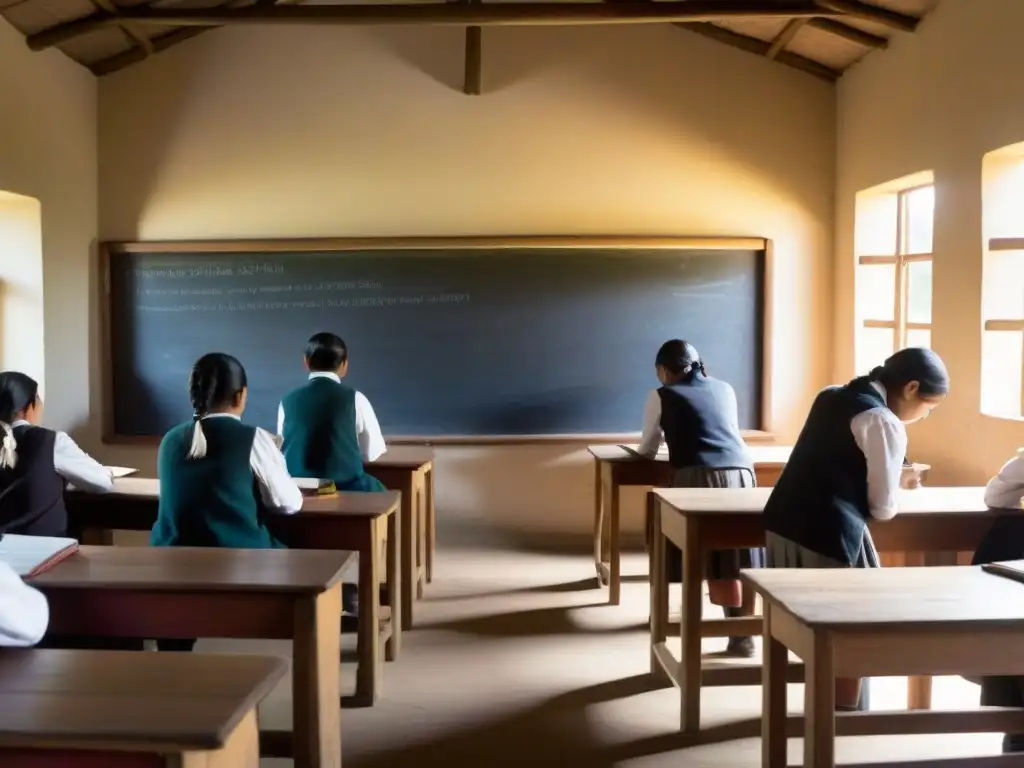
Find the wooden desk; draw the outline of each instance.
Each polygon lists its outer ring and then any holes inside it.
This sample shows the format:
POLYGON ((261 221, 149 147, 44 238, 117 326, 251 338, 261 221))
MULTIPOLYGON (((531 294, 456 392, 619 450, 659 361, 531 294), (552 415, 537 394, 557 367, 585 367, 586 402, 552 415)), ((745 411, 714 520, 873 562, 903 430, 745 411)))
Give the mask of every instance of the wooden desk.
POLYGON ((259 768, 257 705, 288 672, 285 659, 247 655, 221 655, 41 650, 5 650, 0 656, 0 763, 7 768, 205 768, 259 768))
MULTIPOLYGON (((301 512, 295 515, 275 515, 270 519, 272 531, 292 548, 359 552, 358 669, 354 705, 371 705, 379 698, 382 680, 380 646, 384 644, 387 661, 398 659, 401 647, 401 622, 391 620, 401 614, 401 590, 393 586, 401 583, 401 528, 396 511, 400 501, 397 493, 343 493, 325 497, 307 497, 301 512), (388 587, 386 606, 381 607, 380 588, 382 570, 388 587)), ((111 494, 90 494, 75 490, 66 495, 71 533, 89 541, 96 541, 95 531, 131 530, 150 531, 157 517, 160 481, 150 478, 128 477, 116 479, 111 494)), ((109 535, 98 539, 110 544, 109 535)))
MULTIPOLYGON (((1024 675, 1024 659, 1010 650, 1024 644, 1024 585, 969 567, 826 570, 769 569, 743 571, 743 580, 762 596, 764 608, 765 661, 763 671, 762 767, 786 768, 786 735, 799 735, 799 720, 803 720, 804 768, 833 768, 835 735, 1006 731, 1024 733, 1024 709, 987 707, 967 711, 850 713, 834 713, 834 678, 917 675, 1024 675), (787 729, 786 702, 786 664, 789 650, 803 659, 806 679, 804 716, 787 729)), ((1010 765, 1010 758, 976 758, 942 761, 942 765, 1010 765)))
MULTIPOLYGON (((595 565, 597 570, 599 586, 609 586, 609 604, 618 605, 621 599, 620 531, 620 489, 624 486, 671 487, 673 471, 664 453, 655 459, 641 458, 619 445, 592 445, 587 448, 594 459, 595 476, 594 485, 595 502, 593 539, 595 565), (606 507, 608 524, 606 538, 604 522, 606 507)), ((792 450, 791 446, 747 446, 755 465, 755 472, 759 486, 774 486, 792 450)))
POLYGON ((422 598, 425 584, 432 580, 433 562, 436 543, 436 525, 434 511, 433 478, 433 451, 430 447, 408 446, 394 446, 378 459, 365 465, 366 470, 390 489, 401 493, 402 545, 401 570, 404 576, 401 582, 402 594, 401 628, 407 630, 413 627, 414 600, 422 598))
MULTIPOLYGON (((651 673, 668 679, 681 690, 681 730, 692 733, 700 729, 700 694, 702 685, 755 685, 760 676, 758 662, 702 665, 701 637, 756 636, 763 630, 760 617, 702 620, 702 562, 705 553, 712 550, 764 546, 765 536, 762 514, 771 489, 657 489, 647 496, 655 522, 650 565, 651 593, 651 673), (666 644, 668 628, 668 580, 664 565, 667 542, 675 543, 682 551, 681 659, 677 660, 666 644)), ((988 510, 983 500, 984 488, 952 488, 926 487, 900 491, 901 512, 891 521, 870 523, 871 533, 879 552, 949 552, 972 551, 999 515, 1014 512, 988 510)), ((930 677, 912 680, 907 697, 911 708, 927 709, 930 705, 930 677)), ((798 666, 790 671, 790 681, 800 682, 803 670, 798 666)))
MULTIPOLYGON (((340 764, 340 703, 339 684, 341 577, 353 559, 351 552, 201 548, 98 547, 85 545, 79 552, 29 582, 46 594, 50 604, 50 634, 143 638, 183 638, 212 637, 262 639, 291 639, 293 647, 293 712, 292 751, 297 768, 338 768, 340 764)), ((275 744, 287 744, 288 738, 273 734, 275 744)))

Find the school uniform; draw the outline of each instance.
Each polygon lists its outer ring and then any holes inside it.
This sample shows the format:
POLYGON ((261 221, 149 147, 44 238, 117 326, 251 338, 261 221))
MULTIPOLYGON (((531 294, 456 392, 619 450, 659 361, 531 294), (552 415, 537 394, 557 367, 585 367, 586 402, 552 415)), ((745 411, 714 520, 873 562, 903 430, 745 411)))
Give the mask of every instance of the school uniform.
POLYGON ((375 413, 365 395, 342 383, 336 374, 329 372, 313 372, 305 385, 294 390, 284 397, 279 408, 278 433, 282 438, 282 449, 288 469, 293 477, 306 477, 332 480, 339 491, 375 492, 386 490, 382 484, 364 471, 364 461, 373 461, 385 452, 386 448, 375 413))
POLYGON ((0 647, 27 647, 35 645, 42 640, 49 622, 49 612, 47 600, 41 593, 24 583, 14 570, 5 563, 0 563, 0 647))
POLYGON ((64 536, 67 532, 68 522, 64 499, 64 491, 69 482, 81 489, 92 492, 106 492, 112 488, 112 479, 108 470, 85 453, 66 433, 32 425, 25 420, 15 421, 11 426, 16 443, 17 460, 14 467, 0 469, 0 531, 14 534, 48 536, 64 536))
MULTIPOLYGON (((666 443, 673 472, 673 487, 702 488, 747 488, 756 486, 753 463, 738 427, 738 407, 734 391, 728 383, 697 373, 690 379, 654 390, 649 396, 644 409, 644 430, 638 453, 653 458, 662 442, 666 443)), ((712 551, 706 559, 706 578, 710 580, 737 580, 741 568, 762 567, 764 559, 762 548, 712 551)), ((669 544, 667 558, 670 580, 679 581, 681 573, 681 554, 679 548, 669 544)))
MULTIPOLYGON (((1000 517, 981 541, 971 563, 976 565, 1009 560, 1024 559, 1024 514, 1000 517)), ((1024 449, 1021 449, 1015 458, 1006 463, 997 475, 990 480, 986 488, 984 499, 986 504, 992 509, 1021 509, 1024 493, 1024 449)), ((986 706, 1024 707, 1024 676, 998 676, 981 678, 981 705, 986 706)), ((1024 734, 1009 734, 1004 739, 1004 752, 1024 752, 1024 734)))

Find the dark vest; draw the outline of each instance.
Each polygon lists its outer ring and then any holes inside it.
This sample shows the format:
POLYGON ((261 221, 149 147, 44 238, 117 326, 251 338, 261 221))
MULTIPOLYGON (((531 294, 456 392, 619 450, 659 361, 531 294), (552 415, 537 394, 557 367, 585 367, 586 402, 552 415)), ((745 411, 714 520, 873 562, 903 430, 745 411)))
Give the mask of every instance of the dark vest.
POLYGON ((375 487, 363 487, 373 480, 364 474, 363 461, 356 430, 355 390, 331 379, 318 376, 286 395, 282 401, 284 423, 282 449, 289 472, 294 477, 331 479, 339 490, 380 490, 375 487))
POLYGON ((25 535, 64 536, 67 531, 67 515, 64 503, 65 480, 56 472, 54 462, 55 431, 22 424, 13 430, 17 445, 17 460, 15 468, 0 469, 0 532, 25 535))
POLYGON ((674 468, 693 467, 722 468, 747 468, 753 470, 752 462, 739 430, 736 400, 732 387, 728 383, 698 374, 692 380, 662 387, 658 391, 661 402, 661 424, 671 464, 674 468))
POLYGON ((207 440, 207 456, 191 461, 186 457, 191 444, 194 426, 192 421, 174 427, 163 439, 158 453, 158 476, 160 480, 160 494, 158 518, 151 532, 151 545, 156 546, 222 547, 259 549, 282 547, 267 528, 255 478, 250 463, 256 428, 242 423, 232 417, 219 416, 204 419, 201 424, 207 440))
POLYGON ((865 411, 886 406, 885 400, 866 377, 860 377, 843 386, 825 388, 816 398, 790 457, 765 507, 764 520, 766 529, 821 555, 852 565, 859 557, 866 523, 871 518, 867 492, 867 463, 851 431, 851 419, 865 411))

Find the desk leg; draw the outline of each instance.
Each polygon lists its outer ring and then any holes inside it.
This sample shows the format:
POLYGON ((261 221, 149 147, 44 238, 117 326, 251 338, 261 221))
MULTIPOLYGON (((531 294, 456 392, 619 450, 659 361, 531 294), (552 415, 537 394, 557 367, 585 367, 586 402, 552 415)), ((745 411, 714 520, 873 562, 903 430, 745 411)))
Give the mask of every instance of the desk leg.
POLYGON ((426 519, 426 526, 428 530, 426 552, 426 583, 433 583, 433 570, 436 545, 436 527, 434 497, 434 485, 433 481, 434 473, 432 464, 425 475, 426 519))
POLYGON ((400 526, 403 538, 401 550, 401 569, 403 578, 398 586, 401 593, 401 615, 396 617, 404 629, 413 629, 413 608, 415 595, 416 567, 416 496, 412 474, 406 474, 400 491, 401 495, 400 507, 401 521, 400 526))
MULTIPOLYGON (((381 528, 384 522, 378 519, 368 520, 370 530, 365 548, 359 550, 359 611, 358 620, 356 702, 365 706, 374 704, 379 697, 381 676, 379 589, 380 575, 381 528)), ((400 626, 401 614, 391 614, 392 629, 400 626)), ((390 599, 401 599, 399 590, 394 590, 397 594, 390 599)))
POLYGON ((621 601, 621 567, 620 544, 620 488, 614 484, 611 488, 609 511, 609 523, 608 527, 609 541, 609 604, 615 606, 619 605, 621 601))
POLYGON ((186 753, 168 756, 164 768, 258 768, 260 762, 259 747, 259 735, 256 710, 252 709, 243 719, 220 749, 186 753))
POLYGON ((422 599, 424 595, 427 542, 427 518, 425 506, 426 500, 426 473, 418 472, 415 479, 415 491, 416 543, 416 566, 414 574, 415 590, 417 599, 422 599))
POLYGON ((771 635, 771 606, 766 602, 763 608, 764 629, 763 634, 763 671, 762 692, 763 704, 762 727, 762 768, 787 768, 787 688, 788 654, 786 647, 771 635))
POLYGON ((805 722, 804 745, 804 768, 834 768, 835 724, 835 680, 832 638, 825 632, 815 632, 813 648, 809 658, 805 660, 805 722))
POLYGON ((337 584, 330 590, 312 598, 301 599, 296 603, 294 621, 292 690, 293 704, 293 754, 296 768, 341 768, 340 693, 340 653, 341 585, 337 584))
POLYGON ((680 684, 681 704, 681 728, 683 732, 695 733, 700 730, 702 655, 701 642, 703 561, 699 538, 699 526, 696 518, 687 515, 684 519, 684 533, 682 547, 682 605, 680 625, 681 637, 680 684))
MULTIPOLYGON (((390 635, 385 645, 385 657, 387 661, 397 660, 400 654, 403 623, 396 618, 402 614, 405 596, 399 586, 402 576, 401 568, 402 536, 403 532, 401 523, 395 513, 387 516, 387 539, 385 557, 385 575, 388 588, 390 622, 390 635)), ((377 552, 381 551, 378 545, 377 552)))
POLYGON ((661 529, 660 503, 653 492, 648 492, 647 497, 648 513, 652 522, 652 528, 649 563, 650 600, 650 618, 651 672, 660 682, 669 682, 669 678, 657 657, 656 648, 667 641, 667 634, 669 610, 669 594, 666 564, 666 542, 661 529))
POLYGON ((603 565, 604 559, 603 515, 604 510, 602 462, 594 458, 594 528, 593 533, 594 561, 598 576, 598 588, 604 585, 603 565))

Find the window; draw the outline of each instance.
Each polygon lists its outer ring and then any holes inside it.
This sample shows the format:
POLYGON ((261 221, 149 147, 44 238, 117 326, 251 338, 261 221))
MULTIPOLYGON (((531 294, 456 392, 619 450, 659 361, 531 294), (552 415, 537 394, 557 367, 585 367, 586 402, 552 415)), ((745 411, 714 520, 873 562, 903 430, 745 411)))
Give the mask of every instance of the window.
POLYGON ((855 274, 855 301, 856 313, 855 354, 858 373, 863 373, 878 365, 897 350, 911 346, 930 347, 932 315, 932 248, 935 192, 931 173, 922 173, 859 193, 856 200, 855 247, 857 262, 855 274))
POLYGON ((1005 418, 1021 419, 1024 415, 1024 142, 989 153, 982 159, 983 205, 982 324, 981 408, 984 414, 1005 418))

